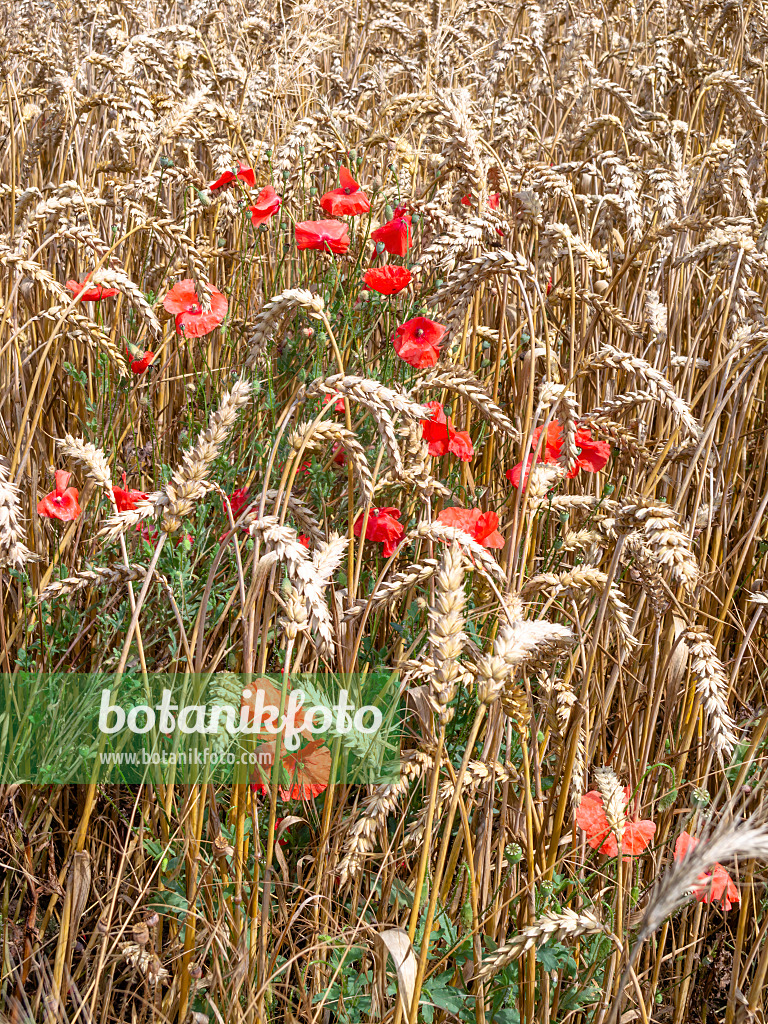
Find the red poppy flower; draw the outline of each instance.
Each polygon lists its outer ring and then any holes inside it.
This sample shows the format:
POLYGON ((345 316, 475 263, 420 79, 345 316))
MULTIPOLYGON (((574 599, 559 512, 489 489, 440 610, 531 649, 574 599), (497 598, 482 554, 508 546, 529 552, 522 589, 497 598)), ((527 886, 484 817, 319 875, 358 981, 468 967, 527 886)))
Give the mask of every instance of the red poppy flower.
POLYGON ((55 475, 56 486, 54 490, 39 501, 37 508, 38 514, 45 517, 58 519, 62 521, 71 521, 77 519, 81 513, 81 509, 78 503, 78 489, 67 487, 68 482, 72 474, 64 470, 56 470, 55 475))
POLYGON ((242 511, 248 503, 250 499, 248 488, 244 486, 234 491, 229 497, 233 518, 236 521, 242 511))
POLYGON ((98 301, 103 298, 112 297, 118 295, 118 289, 104 287, 100 285, 89 284, 90 275, 87 275, 83 282, 81 283, 71 279, 66 282, 66 287, 74 296, 82 301, 98 301))
POLYGON ((137 501, 148 499, 148 494, 140 491, 127 488, 127 476, 125 472, 122 474, 123 484, 123 488, 113 486, 113 493, 117 510, 122 513, 126 511, 135 510, 137 501))
POLYGON ((407 214, 405 207, 397 207, 393 219, 380 226, 371 233, 371 240, 383 243, 385 251, 393 255, 404 257, 411 246, 412 239, 411 232, 411 216, 407 214))
MULTIPOLYGON (((737 887, 724 867, 717 862, 710 872, 705 872, 698 876, 697 884, 693 888, 693 892, 699 902, 712 903, 719 899, 724 910, 728 911, 732 908, 732 903, 740 901, 740 895, 737 887)), ((682 832, 677 838, 674 853, 674 859, 678 861, 683 860, 687 853, 697 845, 699 840, 686 832, 682 832)))
POLYGON ((440 355, 440 345, 447 333, 447 329, 435 322, 425 317, 417 317, 408 321, 396 329, 393 341, 395 351, 400 358, 410 365, 416 368, 430 367, 436 364, 440 355))
POLYGON ((367 287, 383 295, 397 294, 408 286, 412 278, 411 272, 406 268, 399 266, 387 265, 383 267, 369 269, 364 275, 364 280, 367 287))
MULTIPOLYGON (((578 825, 585 831, 588 845, 606 855, 612 857, 618 855, 618 844, 616 836, 612 833, 605 813, 602 797, 599 791, 589 791, 583 796, 575 816, 578 825)), ((651 820, 627 821, 622 832, 622 856, 624 860, 641 853, 645 850, 655 834, 656 826, 651 820)), ((629 788, 624 787, 624 803, 627 804, 629 799, 629 788)))
MULTIPOLYGON (((575 443, 581 450, 571 471, 566 476, 573 479, 581 468, 588 472, 596 472, 604 468, 610 458, 611 448, 607 442, 595 441, 588 430, 578 429, 575 435, 575 443)), ((552 421, 548 426, 544 448, 537 461, 547 463, 557 462, 561 454, 563 445, 562 428, 558 421, 552 421)), ((517 487, 521 487, 522 463, 519 463, 506 472, 506 477, 517 487)), ((532 439, 532 448, 535 452, 543 428, 539 427, 534 431, 532 439)), ((533 461, 533 453, 528 458, 526 471, 523 480, 523 487, 533 461)))
POLYGON ((581 429, 576 431, 575 442, 581 451, 572 470, 567 474, 569 478, 575 477, 580 469, 593 473, 602 470, 609 460, 611 453, 611 447, 609 443, 602 441, 595 441, 588 430, 581 429))
POLYGON ((323 404, 326 405, 335 399, 334 410, 338 413, 344 413, 345 409, 343 397, 339 396, 337 392, 326 397, 323 404))
POLYGON ((277 194, 272 186, 268 185, 260 192, 255 205, 247 207, 251 214, 252 224, 257 227, 269 220, 275 214, 279 211, 282 200, 277 194))
POLYGON ((201 337, 210 333, 223 321, 228 309, 228 300, 221 292, 209 285, 211 291, 209 312, 203 312, 196 291, 194 281, 190 279, 185 279, 176 283, 163 299, 163 306, 167 312, 176 314, 176 329, 179 334, 183 328, 185 335, 192 337, 201 337))
MULTIPOLYGON (((242 512, 248 504, 250 500, 250 495, 246 486, 235 490, 232 494, 228 496, 232 513, 233 519, 236 522, 242 512)), ((227 529, 219 538, 220 542, 224 539, 229 531, 227 529)), ((242 524, 241 529, 244 532, 248 532, 248 527, 242 524)), ((226 507, 224 507, 224 513, 226 517, 226 507)))
MULTIPOLYGON (((499 206, 501 197, 500 193, 489 194, 488 205, 490 209, 497 209, 499 206)), ((461 200, 461 205, 470 206, 472 202, 472 195, 464 195, 461 200)))
POLYGON ((310 539, 307 535, 299 535, 299 543, 303 545, 305 548, 309 549, 310 545, 310 539))
POLYGON ((450 452, 463 461, 470 461, 474 455, 474 451, 471 439, 468 432, 454 430, 451 418, 447 420, 441 403, 434 401, 425 403, 432 413, 431 419, 421 421, 423 439, 429 442, 429 454, 435 457, 440 457, 450 452))
POLYGON ((249 187, 255 187, 255 175, 253 169, 245 164, 241 161, 238 162, 237 178, 244 181, 249 187))
MULTIPOLYGON (((539 454, 537 461, 541 463, 556 463, 562 450, 562 429, 560 424, 557 420, 550 422, 547 428, 547 434, 543 449, 539 454)), ((522 482, 522 486, 525 486, 529 472, 534 460, 534 455, 540 439, 543 427, 538 427, 533 432, 531 444, 531 453, 528 457, 525 473, 522 482)), ((519 463, 505 473, 506 477, 517 487, 521 486, 522 463, 519 463)))
POLYGON ((350 244, 347 225, 343 221, 329 220, 311 221, 300 222, 295 225, 295 233, 298 250, 304 250, 313 249, 341 255, 348 251, 350 244))
POLYGON ((346 464, 346 455, 343 447, 339 442, 333 446, 333 463, 343 466, 346 464))
POLYGON ((346 168, 342 166, 339 171, 340 187, 323 195, 319 201, 322 209, 333 216, 353 216, 370 211, 370 202, 365 194, 346 168))
POLYGON ((236 178, 244 181, 248 186, 253 187, 255 184, 255 175, 252 168, 239 161, 237 172, 229 170, 225 171, 216 181, 209 186, 210 190, 213 191, 229 186, 236 178))
POLYGON ((133 356, 128 350, 127 354, 131 370, 133 374, 138 375, 145 372, 153 362, 155 353, 148 351, 144 352, 141 356, 133 356))
MULTIPOLYGON (((392 507, 385 508, 371 508, 369 514, 366 528, 365 539, 375 542, 383 543, 383 556, 388 558, 393 554, 398 543, 405 534, 402 525, 397 521, 401 514, 400 510, 392 507)), ((364 517, 364 513, 360 513, 354 525, 354 534, 357 538, 361 535, 364 517)))
POLYGON ((236 176, 235 171, 227 170, 213 183, 209 187, 211 191, 214 191, 228 186, 235 180, 236 176))
POLYGON ((496 529, 499 522, 498 516, 492 511, 484 513, 479 509, 467 509, 460 507, 452 507, 441 510, 437 518, 438 522, 461 530, 468 534, 478 543, 487 548, 501 548, 505 545, 504 539, 496 529))

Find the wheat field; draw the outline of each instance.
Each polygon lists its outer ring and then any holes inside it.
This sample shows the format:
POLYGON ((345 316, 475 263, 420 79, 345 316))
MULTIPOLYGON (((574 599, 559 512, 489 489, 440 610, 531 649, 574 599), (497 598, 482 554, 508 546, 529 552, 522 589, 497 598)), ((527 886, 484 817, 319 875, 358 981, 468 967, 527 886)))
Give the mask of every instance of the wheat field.
POLYGON ((0 1011, 9 1022, 218 1024, 416 1022, 658 1024, 762 1022, 768 961, 766 775, 768 403, 768 8, 755 2, 531 0, 306 0, 7 0, 0 8, 0 665, 6 697, 37 673, 103 673, 138 693, 151 674, 205 675, 215 693, 267 672, 285 684, 297 673, 391 676, 404 711, 399 775, 367 785, 311 775, 324 745, 302 748, 306 784, 285 788, 277 766, 265 784, 4 784, 0 787, 2 964, 0 1011))

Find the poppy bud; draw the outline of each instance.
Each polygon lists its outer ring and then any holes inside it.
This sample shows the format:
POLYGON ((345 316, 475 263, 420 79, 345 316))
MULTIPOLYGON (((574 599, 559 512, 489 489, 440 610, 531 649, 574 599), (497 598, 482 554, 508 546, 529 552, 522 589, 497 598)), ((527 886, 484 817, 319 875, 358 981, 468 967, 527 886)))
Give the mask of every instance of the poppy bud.
POLYGON ((314 329, 310 327, 306 327, 302 329, 302 335, 306 338, 312 338, 314 335, 314 329))
POLYGON ((389 203, 385 207, 385 217, 387 221, 393 220, 394 215, 394 210, 389 203))
POLYGON ((419 225, 421 222, 421 215, 418 213, 414 213, 412 216, 412 223, 415 225, 419 225))
POLYGON ((285 168, 282 172, 282 177, 284 181, 288 180, 290 176, 290 172, 286 169, 285 168))
POLYGON ((174 160, 170 158, 162 155, 159 159, 159 163, 162 169, 167 169, 171 168, 175 166, 174 160))
POLYGON ((385 248, 385 246, 383 242, 377 242, 376 245, 376 251, 377 255, 379 255, 384 252, 385 248))

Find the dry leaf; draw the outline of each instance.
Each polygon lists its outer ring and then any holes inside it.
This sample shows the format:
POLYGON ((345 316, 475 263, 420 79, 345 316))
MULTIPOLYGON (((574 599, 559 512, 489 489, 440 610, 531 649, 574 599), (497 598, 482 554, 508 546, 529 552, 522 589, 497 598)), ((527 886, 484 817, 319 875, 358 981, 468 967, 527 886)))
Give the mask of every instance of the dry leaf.
POLYGON ((409 939, 407 932, 401 929, 391 929, 380 933, 380 938, 395 962, 398 980, 398 992, 401 999, 406 1020, 410 1018, 410 1010, 415 984, 418 964, 409 939))

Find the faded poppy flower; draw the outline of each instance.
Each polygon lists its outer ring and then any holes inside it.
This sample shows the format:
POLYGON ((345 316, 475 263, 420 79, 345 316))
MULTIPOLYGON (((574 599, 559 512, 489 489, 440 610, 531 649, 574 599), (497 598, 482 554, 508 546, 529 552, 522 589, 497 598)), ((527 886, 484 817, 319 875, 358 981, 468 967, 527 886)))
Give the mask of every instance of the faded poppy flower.
POLYGON ((118 512, 123 512, 131 510, 135 510, 137 501, 148 499, 148 494, 140 491, 127 488, 127 475, 124 471, 122 475, 123 483, 122 488, 115 486, 112 487, 115 502, 118 512))
POLYGON ((296 752, 286 753, 283 759, 283 766, 291 781, 290 787, 280 787, 280 795, 283 800, 292 799, 313 799, 326 789, 330 778, 331 760, 331 752, 322 739, 312 739, 308 744, 296 752))
POLYGON ((55 475, 56 486, 54 490, 39 501, 37 508, 38 514, 47 518, 53 518, 63 521, 71 521, 77 519, 81 513, 81 509, 78 503, 78 489, 67 486, 72 474, 64 470, 56 470, 55 475))
POLYGON ((66 287, 74 296, 82 301, 98 301, 104 298, 113 297, 118 294, 118 289, 110 288, 95 284, 89 284, 90 275, 87 275, 83 282, 81 283, 71 279, 66 282, 66 287))
POLYGON ((436 364, 440 355, 440 345, 447 333, 447 329, 439 324, 425 317, 416 317, 397 327, 393 340, 395 351, 400 358, 410 365, 416 368, 430 367, 436 364))
POLYGON ((478 543, 487 548, 501 548, 505 545, 504 539, 496 529, 499 522, 497 514, 492 511, 483 513, 480 509, 467 509, 460 507, 451 507, 442 510, 438 515, 437 520, 443 524, 462 530, 473 538, 478 543))
POLYGON ((435 401, 425 403, 432 413, 430 420, 421 420, 423 438, 429 443, 429 454, 434 457, 440 457, 450 452, 463 461, 470 461, 475 454, 470 436, 466 431, 456 431, 453 427, 451 418, 446 419, 442 404, 435 401))
MULTIPOLYGON (((589 791, 583 796, 575 815, 577 824, 585 831, 588 845, 605 855, 612 857, 618 855, 618 844, 616 836, 612 833, 605 813, 602 797, 599 791, 589 791)), ((655 834, 656 826, 652 820, 627 821, 622 832, 622 856, 624 860, 641 853, 645 850, 655 834)), ((629 788, 624 786, 624 803, 627 804, 629 799, 629 788)))
POLYGON ((342 166, 339 171, 340 187, 323 195, 320 200, 321 209, 333 216, 353 216, 368 212, 371 208, 368 198, 346 168, 342 166))
POLYGON ((367 287, 383 295, 397 294, 408 286, 412 278, 411 272, 407 268, 391 265, 387 265, 383 267, 369 269, 364 275, 364 280, 367 287))
MULTIPOLYGON (((740 895, 737 887, 724 867, 716 862, 711 870, 701 874, 692 890, 699 902, 711 903, 720 900, 723 910, 729 911, 733 903, 740 902, 740 895)), ((677 838, 674 853, 674 860, 681 861, 700 841, 686 832, 682 832, 677 838)))
POLYGON ((405 207, 399 207, 395 209, 393 219, 380 226, 371 233, 371 239, 375 242, 381 242, 384 246, 385 251, 393 255, 404 257, 410 248, 412 240, 411 233, 412 220, 405 207))
MULTIPOLYGON (((249 728, 258 734, 275 735, 266 727, 276 725, 277 717, 269 710, 269 706, 280 709, 281 685, 276 681, 264 676, 256 679, 245 687, 242 692, 240 706, 248 709, 243 717, 249 728), (254 725, 257 709, 260 715, 258 724, 254 725), (263 697, 259 700, 259 691, 263 691, 263 697)), ((309 730, 303 729, 304 711, 299 706, 292 713, 285 726, 290 731, 297 732, 309 739, 313 737, 309 730)), ((286 716, 290 691, 290 685, 286 695, 286 716)), ((274 756, 274 746, 272 752, 274 756)))
POLYGON ((236 178, 242 180, 250 187, 255 186, 255 175, 252 168, 239 161, 237 172, 229 170, 225 171, 216 181, 209 186, 210 190, 213 191, 229 186, 236 178))
POLYGON ((252 224, 257 227, 266 222, 275 214, 279 211, 282 200, 277 194, 272 186, 268 185, 260 192, 255 204, 247 208, 251 214, 252 224))
POLYGON ((347 225, 343 221, 331 220, 311 221, 300 222, 295 225, 295 234, 298 250, 304 250, 313 249, 341 255, 348 251, 350 244, 347 225))
MULTIPOLYGON (((401 514, 400 510, 392 507, 385 508, 371 508, 369 514, 366 528, 365 539, 383 544, 383 556, 388 558, 393 554, 398 543, 405 534, 402 525, 397 521, 401 514)), ((361 512, 354 524, 354 536, 360 537, 363 525, 364 513, 361 512)))
POLYGON ((133 374, 138 375, 145 372, 153 362, 155 353, 146 350, 141 356, 134 356, 128 350, 127 354, 131 370, 133 374))
POLYGON ((228 310, 228 300, 220 291, 209 285, 211 291, 209 312, 203 312, 193 279, 185 279, 176 283, 163 299, 163 307, 167 312, 176 314, 176 332, 181 333, 182 328, 186 336, 200 337, 212 332, 223 320, 228 310))

